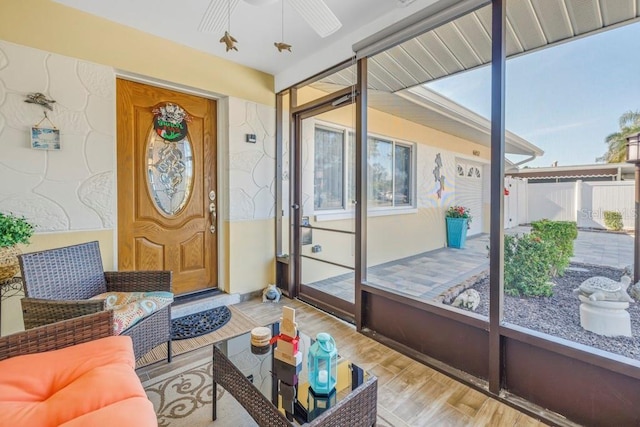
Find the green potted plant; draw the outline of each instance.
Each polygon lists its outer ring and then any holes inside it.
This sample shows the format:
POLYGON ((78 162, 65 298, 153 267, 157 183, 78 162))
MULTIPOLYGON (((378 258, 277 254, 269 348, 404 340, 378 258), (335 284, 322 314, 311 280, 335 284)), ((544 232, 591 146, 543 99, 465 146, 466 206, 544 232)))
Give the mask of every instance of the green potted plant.
POLYGON ((469 208, 455 205, 448 208, 445 214, 447 230, 447 243, 449 247, 458 248, 464 248, 467 231, 471 223, 472 219, 469 208))
POLYGON ((19 266, 17 257, 21 252, 17 245, 20 244, 28 244, 34 230, 32 225, 23 217, 19 217, 12 214, 5 214, 0 211, 0 280, 5 280, 14 276, 19 270, 19 266))

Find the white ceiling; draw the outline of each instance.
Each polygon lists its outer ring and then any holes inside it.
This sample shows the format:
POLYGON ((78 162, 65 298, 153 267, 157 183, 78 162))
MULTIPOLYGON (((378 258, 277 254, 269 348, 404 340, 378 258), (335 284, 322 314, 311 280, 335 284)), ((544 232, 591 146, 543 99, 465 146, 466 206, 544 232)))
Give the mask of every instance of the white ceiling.
MULTIPOLYGON (((231 15, 230 32, 237 40, 238 51, 225 52, 225 44, 218 42, 224 33, 204 33, 197 30, 210 1, 223 3, 223 9, 228 0, 192 0, 181 2, 170 0, 53 0, 60 3, 157 36, 266 72, 275 76, 281 73, 291 74, 291 69, 306 61, 299 71, 307 74, 296 78, 301 80, 350 57, 352 44, 390 24, 399 20, 435 2, 437 0, 416 0, 412 2, 405 0, 324 0, 343 25, 339 30, 325 38, 319 37, 286 1, 284 5, 284 41, 292 45, 292 52, 278 52, 273 43, 281 41, 282 1, 262 6, 255 6, 240 0, 231 15)), ((292 85, 296 80, 287 83, 292 85)), ((284 87, 285 83, 276 86, 284 87)))

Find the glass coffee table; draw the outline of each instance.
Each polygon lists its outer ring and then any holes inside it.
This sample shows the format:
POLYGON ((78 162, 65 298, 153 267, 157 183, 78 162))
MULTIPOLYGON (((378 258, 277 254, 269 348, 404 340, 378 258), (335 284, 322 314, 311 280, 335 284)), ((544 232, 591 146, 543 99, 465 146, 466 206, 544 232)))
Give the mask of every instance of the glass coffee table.
MULTIPOLYGON (((338 383, 334 391, 329 395, 316 396, 309 387, 307 376, 307 351, 314 340, 300 331, 300 340, 299 349, 303 356, 302 368, 300 372, 296 372, 295 368, 273 357, 273 346, 262 348, 252 347, 249 333, 222 341, 214 345, 213 354, 213 420, 216 420, 216 384, 220 385, 240 403, 260 426, 371 426, 375 425, 376 419, 377 391, 377 378, 344 358, 338 357, 338 383)), ((273 336, 278 335, 278 323, 271 325, 273 336)))

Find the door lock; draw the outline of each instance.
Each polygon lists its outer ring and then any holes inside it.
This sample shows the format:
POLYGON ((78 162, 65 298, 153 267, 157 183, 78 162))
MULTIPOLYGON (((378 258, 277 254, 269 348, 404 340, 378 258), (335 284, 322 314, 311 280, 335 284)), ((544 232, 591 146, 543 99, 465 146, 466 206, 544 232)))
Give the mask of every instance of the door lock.
POLYGON ((212 234, 215 233, 216 229, 216 223, 217 217, 216 206, 214 202, 211 202, 209 206, 209 211, 211 216, 211 220, 210 231, 212 234))

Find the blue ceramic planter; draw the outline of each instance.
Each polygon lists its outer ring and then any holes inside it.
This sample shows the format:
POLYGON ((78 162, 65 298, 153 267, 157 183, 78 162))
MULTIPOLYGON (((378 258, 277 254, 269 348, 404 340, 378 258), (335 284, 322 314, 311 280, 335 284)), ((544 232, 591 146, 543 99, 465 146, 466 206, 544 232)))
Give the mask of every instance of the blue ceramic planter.
POLYGON ((449 247, 456 248, 464 248, 466 240, 467 228, 467 219, 463 218, 452 218, 446 217, 447 235, 447 242, 449 247))

